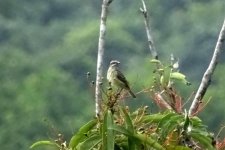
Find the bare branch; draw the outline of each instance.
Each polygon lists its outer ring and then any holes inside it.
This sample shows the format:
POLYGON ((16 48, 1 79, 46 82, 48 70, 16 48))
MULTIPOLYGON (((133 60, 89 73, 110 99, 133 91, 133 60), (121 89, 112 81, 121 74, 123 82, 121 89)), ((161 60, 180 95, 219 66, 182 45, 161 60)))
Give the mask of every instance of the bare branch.
POLYGON ((156 50, 154 46, 153 39, 150 33, 150 27, 148 14, 145 2, 146 1, 142 0, 142 2, 143 8, 140 8, 140 10, 142 13, 144 17, 144 20, 146 32, 148 40, 148 43, 151 54, 152 55, 154 59, 158 59, 158 55, 156 50))
POLYGON ((97 65, 96 82, 95 95, 96 113, 96 117, 98 117, 100 115, 101 111, 102 93, 101 95, 101 86, 103 75, 103 60, 105 45, 105 40, 106 28, 107 14, 108 8, 112 0, 103 0, 102 3, 102 8, 100 24, 100 28, 99 39, 98 48, 97 65))
MULTIPOLYGON (((144 17, 144 20, 145 26, 148 42, 149 47, 151 54, 154 59, 158 59, 158 55, 154 45, 153 39, 150 33, 151 30, 150 29, 149 18, 145 2, 145 0, 141 0, 142 2, 143 8, 140 8, 140 10, 142 13, 144 17)), ((157 101, 158 99, 157 104, 161 104, 162 105, 166 108, 170 110, 173 108, 165 101, 161 95, 162 94, 156 93, 154 94, 156 99, 157 101)))
POLYGON ((224 22, 219 35, 216 46, 214 52, 213 56, 209 65, 206 71, 203 76, 201 83, 196 94, 191 106, 189 110, 189 115, 191 115, 195 114, 196 111, 198 111, 198 108, 201 103, 202 99, 204 96, 210 84, 212 75, 213 75, 215 69, 218 62, 218 58, 222 50, 225 39, 225 20, 224 18, 224 22))

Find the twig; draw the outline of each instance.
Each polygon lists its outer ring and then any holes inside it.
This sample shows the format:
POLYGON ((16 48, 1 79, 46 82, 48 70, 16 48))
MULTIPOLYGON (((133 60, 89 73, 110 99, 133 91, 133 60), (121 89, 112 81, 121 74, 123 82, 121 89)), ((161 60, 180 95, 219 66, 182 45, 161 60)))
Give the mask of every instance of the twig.
POLYGON ((103 60, 105 44, 105 39, 106 27, 107 15, 108 7, 112 1, 113 0, 103 0, 102 3, 102 8, 100 24, 100 30, 99 37, 98 48, 97 65, 96 82, 95 95, 96 113, 96 117, 98 117, 100 115, 101 111, 101 105, 102 97, 101 90, 101 86, 103 74, 103 60))
POLYGON ((219 131, 216 137, 217 141, 219 138, 219 136, 221 132, 225 129, 225 125, 222 125, 222 126, 219 131))
POLYGON ((150 33, 150 27, 148 14, 145 2, 146 1, 142 0, 142 2, 143 8, 140 8, 140 10, 142 13, 144 17, 144 20, 146 32, 148 40, 148 43, 151 54, 152 55, 154 59, 158 59, 158 55, 156 50, 154 46, 153 39, 150 33))
MULTIPOLYGON (((151 54, 154 59, 158 59, 158 55, 154 45, 153 39, 150 33, 151 30, 150 29, 149 18, 145 2, 145 0, 141 0, 142 2, 143 7, 141 8, 140 9, 140 10, 142 13, 144 17, 144 20, 145 26, 148 42, 149 47, 151 54)), ((167 108, 167 109, 171 110, 172 108, 164 99, 161 95, 162 94, 157 93, 153 93, 155 98, 152 98, 157 100, 156 103, 160 105, 160 104, 167 108)), ((159 67, 158 65, 157 68, 159 67)))
POLYGON ((192 116, 194 116, 198 114, 208 105, 211 100, 211 97, 210 97, 207 102, 203 104, 202 102, 198 107, 198 108, 195 113, 192 114, 192 116))
POLYGON ((214 52, 213 56, 209 65, 206 71, 203 76, 201 83, 196 94, 191 106, 189 110, 189 115, 191 115, 193 114, 197 111, 200 104, 206 92, 208 87, 209 87, 211 80, 211 78, 218 62, 218 58, 220 54, 223 49, 222 49, 225 39, 225 20, 224 18, 224 22, 219 35, 214 52))

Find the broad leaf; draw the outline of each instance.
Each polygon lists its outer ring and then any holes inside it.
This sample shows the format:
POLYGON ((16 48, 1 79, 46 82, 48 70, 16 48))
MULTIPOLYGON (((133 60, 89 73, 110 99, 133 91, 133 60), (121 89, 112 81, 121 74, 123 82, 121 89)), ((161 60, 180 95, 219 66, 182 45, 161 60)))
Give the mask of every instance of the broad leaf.
POLYGON ((80 128, 77 134, 74 135, 70 141, 69 145, 70 146, 68 147, 73 149, 81 142, 86 138, 87 138, 86 136, 87 132, 91 130, 96 124, 97 123, 97 119, 93 119, 95 120, 92 120, 80 128))
POLYGON ((93 148, 99 144, 102 140, 101 136, 99 135, 94 135, 88 138, 84 141, 83 142, 78 144, 76 148, 78 150, 93 150, 93 148))

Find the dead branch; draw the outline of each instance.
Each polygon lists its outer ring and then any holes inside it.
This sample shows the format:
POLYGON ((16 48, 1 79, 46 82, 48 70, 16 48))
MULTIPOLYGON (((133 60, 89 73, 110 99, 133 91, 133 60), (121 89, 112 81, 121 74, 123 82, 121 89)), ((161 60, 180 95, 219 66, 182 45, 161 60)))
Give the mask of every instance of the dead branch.
POLYGON ((150 29, 149 19, 147 10, 146 5, 144 0, 142 0, 142 2, 143 8, 140 8, 140 10, 142 13, 144 17, 144 20, 146 32, 148 40, 148 43, 151 54, 152 55, 154 59, 158 59, 158 55, 156 49, 155 50, 153 39, 150 33, 151 30, 150 29))
MULTIPOLYGON (((140 10, 142 13, 144 17, 145 28, 147 36, 149 48, 152 56, 154 59, 158 59, 158 55, 154 45, 153 39, 150 33, 151 30, 150 29, 149 19, 148 12, 146 7, 145 0, 141 0, 142 2, 143 7, 141 8, 140 9, 140 10)), ((160 104, 161 104, 165 107, 170 110, 172 109, 171 107, 163 98, 159 93, 155 93, 155 97, 157 100, 160 100, 160 104)), ((159 101, 155 103, 159 104, 159 101)))
POLYGON ((223 46, 225 39, 225 18, 223 24, 223 25, 220 32, 216 45, 213 56, 212 57, 211 61, 206 71, 203 76, 201 83, 195 96, 191 106, 189 110, 189 115, 193 115, 197 111, 199 106, 201 103, 202 99, 204 96, 210 84, 212 75, 213 75, 215 69, 218 62, 218 58, 222 50, 223 46))
POLYGON ((102 100, 101 87, 103 75, 103 59, 105 46, 105 42, 106 26, 107 16, 108 8, 112 0, 103 0, 102 3, 102 9, 101 13, 100 28, 99 38, 98 47, 97 65, 96 82, 95 95, 96 113, 96 117, 98 117, 100 115, 101 111, 101 104, 102 100))

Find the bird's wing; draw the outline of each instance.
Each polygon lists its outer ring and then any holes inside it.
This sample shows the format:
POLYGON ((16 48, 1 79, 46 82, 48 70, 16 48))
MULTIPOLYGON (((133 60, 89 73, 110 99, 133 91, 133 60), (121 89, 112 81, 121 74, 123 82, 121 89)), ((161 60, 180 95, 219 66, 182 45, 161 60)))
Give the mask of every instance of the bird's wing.
POLYGON ((118 70, 117 71, 117 78, 125 84, 125 87, 129 88, 129 84, 124 75, 118 70))

